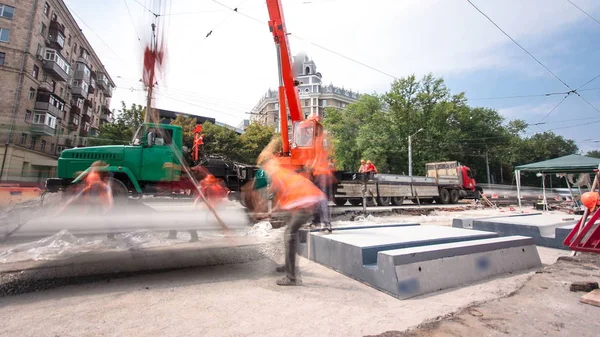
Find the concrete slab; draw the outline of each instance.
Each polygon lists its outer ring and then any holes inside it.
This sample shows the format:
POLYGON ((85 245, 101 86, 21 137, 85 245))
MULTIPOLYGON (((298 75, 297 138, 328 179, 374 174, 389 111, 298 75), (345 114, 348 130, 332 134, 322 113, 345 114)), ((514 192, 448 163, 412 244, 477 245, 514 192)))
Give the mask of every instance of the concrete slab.
POLYGON ((328 235, 306 231, 305 240, 300 243, 299 254, 399 298, 407 298, 480 280, 495 275, 540 266, 541 262, 532 238, 516 237, 498 238, 496 233, 439 226, 388 226, 384 227, 349 229, 339 229, 328 235))
MULTIPOLYGON (((358 228, 338 228, 330 235, 311 233, 311 246, 310 255, 315 256, 327 256, 333 247, 337 247, 355 256, 360 256, 361 264, 376 264, 378 251, 428 245, 494 237, 498 234, 481 231, 476 231, 440 226, 403 226, 385 226, 358 228)), ((329 265, 333 267, 338 263, 334 260, 329 265)), ((300 253, 307 254, 307 250, 301 249, 300 253)))
POLYGON ((473 221, 475 220, 488 219, 492 219, 500 217, 519 217, 537 215, 543 214, 540 212, 533 212, 531 213, 518 213, 506 215, 487 216, 477 217, 472 217, 456 218, 452 220, 452 227, 459 228, 465 228, 469 229, 473 227, 473 221))
POLYGON ((518 235, 522 235, 532 237, 536 245, 544 246, 553 248, 568 249, 562 244, 568 233, 568 228, 573 228, 581 216, 561 214, 545 214, 537 214, 532 216, 522 217, 498 217, 487 219, 477 219, 473 221, 473 229, 486 231, 495 232, 503 236, 518 235), (558 235, 557 228, 562 228, 558 235))

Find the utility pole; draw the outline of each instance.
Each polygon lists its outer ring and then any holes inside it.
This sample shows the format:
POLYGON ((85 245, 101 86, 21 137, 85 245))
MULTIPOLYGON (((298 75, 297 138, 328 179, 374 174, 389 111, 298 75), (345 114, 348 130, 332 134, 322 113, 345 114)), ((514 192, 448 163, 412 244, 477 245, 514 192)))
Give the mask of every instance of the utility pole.
POLYGON ((486 149, 485 157, 486 163, 487 179, 487 183, 490 184, 491 184, 490 174, 489 163, 488 152, 486 149))
POLYGON ((413 134, 408 136, 408 163, 409 167, 408 168, 409 176, 413 177, 412 176, 412 137, 419 133, 419 132, 423 131, 423 128, 420 128, 418 131, 413 134))
MULTIPOLYGON (((144 123, 150 123, 153 119, 153 113, 151 105, 152 101, 152 97, 154 84, 154 80, 155 66, 154 61, 150 70, 147 92, 147 99, 146 112, 144 118, 144 123)), ((156 36, 155 32, 156 30, 156 26, 153 22, 151 26, 152 28, 152 35, 150 45, 150 49, 153 56, 156 56, 156 36)))

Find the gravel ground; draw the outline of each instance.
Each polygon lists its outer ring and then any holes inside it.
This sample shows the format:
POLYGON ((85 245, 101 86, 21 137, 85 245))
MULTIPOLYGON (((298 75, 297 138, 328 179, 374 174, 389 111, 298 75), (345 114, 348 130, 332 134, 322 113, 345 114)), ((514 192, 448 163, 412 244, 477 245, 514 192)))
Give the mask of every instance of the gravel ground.
POLYGON ((491 336, 567 336, 596 337, 600 328, 600 308, 579 302, 579 298, 586 293, 569 291, 569 287, 572 282, 583 281, 600 281, 600 256, 591 254, 574 259, 562 260, 541 270, 536 274, 518 290, 503 298, 465 308, 459 312, 446 318, 421 324, 418 328, 403 332, 389 331, 376 336, 381 337, 432 337, 461 336, 468 337, 491 336))

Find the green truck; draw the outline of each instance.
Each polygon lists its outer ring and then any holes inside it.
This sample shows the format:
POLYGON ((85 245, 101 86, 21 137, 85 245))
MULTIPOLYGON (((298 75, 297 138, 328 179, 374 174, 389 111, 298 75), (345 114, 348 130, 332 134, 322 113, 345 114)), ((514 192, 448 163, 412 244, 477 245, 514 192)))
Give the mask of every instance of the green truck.
MULTIPOLYGON (((184 160, 183 132, 181 127, 173 125, 145 123, 138 129, 129 145, 113 145, 67 149, 62 152, 58 161, 57 178, 51 178, 46 180, 46 190, 51 193, 66 190, 70 187, 78 184, 85 176, 94 162, 101 161, 109 165, 104 169, 109 172, 111 185, 115 194, 124 195, 140 196, 145 194, 156 195, 183 195, 185 191, 195 191, 195 186, 187 173, 182 171, 180 163, 184 160)), ((199 164, 216 177, 222 179, 230 190, 234 192, 230 195, 234 197, 244 184, 253 177, 256 170, 254 166, 237 163, 222 157, 208 157, 199 164)), ((196 179, 201 179, 202 175, 194 174, 196 179)), ((195 173, 200 171, 192 169, 190 171, 195 173)))

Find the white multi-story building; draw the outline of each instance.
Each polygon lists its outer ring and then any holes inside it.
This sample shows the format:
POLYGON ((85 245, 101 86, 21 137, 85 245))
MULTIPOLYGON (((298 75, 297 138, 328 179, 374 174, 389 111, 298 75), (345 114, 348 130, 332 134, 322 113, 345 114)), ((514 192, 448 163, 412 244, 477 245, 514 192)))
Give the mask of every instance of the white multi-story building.
MULTIPOLYGON (((360 95, 356 92, 332 85, 322 85, 322 74, 317 72, 317 68, 313 60, 309 59, 306 54, 302 53, 294 56, 294 67, 295 79, 301 83, 298 86, 299 96, 303 112, 306 117, 313 115, 324 117, 326 107, 331 107, 339 109, 345 109, 347 105, 357 100, 360 95)), ((269 89, 252 110, 250 120, 266 125, 273 126, 279 133, 279 110, 278 91, 269 89)), ((292 123, 288 123, 290 129, 292 123)))

